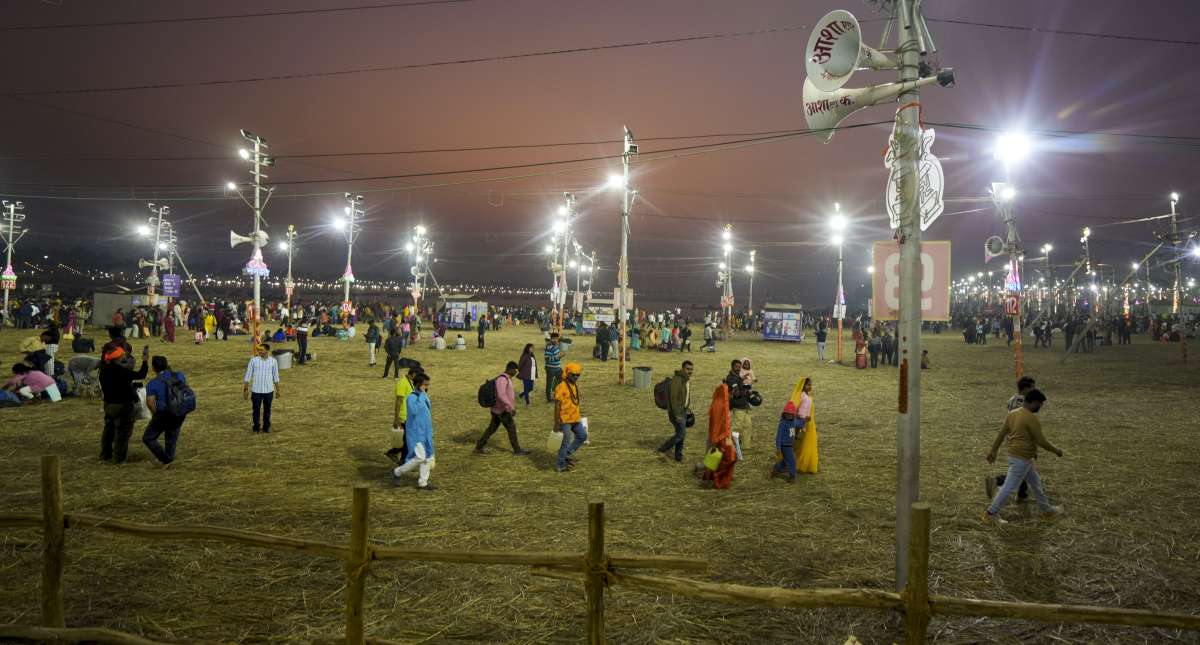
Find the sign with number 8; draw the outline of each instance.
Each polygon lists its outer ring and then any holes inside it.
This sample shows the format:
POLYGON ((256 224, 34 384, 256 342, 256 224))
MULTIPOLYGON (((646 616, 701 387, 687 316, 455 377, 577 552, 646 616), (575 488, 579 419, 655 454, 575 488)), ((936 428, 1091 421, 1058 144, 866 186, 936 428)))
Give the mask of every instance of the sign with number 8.
MULTIPOLYGON (((948 321, 950 317, 949 307, 950 299, 951 249, 949 241, 922 241, 921 246, 921 307, 923 320, 948 321)), ((874 307, 874 318, 878 320, 895 320, 899 318, 900 302, 900 247, 896 241, 876 241, 873 246, 873 268, 872 290, 874 307)))

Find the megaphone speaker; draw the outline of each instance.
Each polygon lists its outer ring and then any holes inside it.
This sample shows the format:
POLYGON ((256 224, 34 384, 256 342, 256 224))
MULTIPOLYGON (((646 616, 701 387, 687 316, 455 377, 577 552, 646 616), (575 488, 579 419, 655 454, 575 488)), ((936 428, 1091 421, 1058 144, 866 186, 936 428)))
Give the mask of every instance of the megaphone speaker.
POLYGON ((829 92, 820 90, 811 77, 805 80, 803 91, 803 103, 806 122, 811 130, 824 130, 819 135, 824 143, 828 143, 840 123, 852 114, 864 108, 892 100, 905 92, 940 81, 938 77, 921 78, 915 81, 882 84, 860 89, 839 89, 829 92))
POLYGON ((253 238, 248 236, 244 236, 237 234, 233 231, 230 231, 230 244, 231 248, 236 247, 238 244, 252 242, 255 240, 253 238))
POLYGON ((844 86, 857 69, 898 69, 898 61, 893 57, 862 44, 859 23, 849 11, 835 10, 825 15, 811 32, 807 47, 806 71, 808 78, 812 80, 816 88, 824 92, 832 92, 844 86))
POLYGON ((149 268, 155 266, 155 263, 144 259, 139 259, 138 264, 138 268, 149 268))
POLYGON ((1002 255, 1005 249, 1005 243, 1003 239, 997 236, 992 236, 985 241, 985 262, 989 261, 993 258, 1002 255))

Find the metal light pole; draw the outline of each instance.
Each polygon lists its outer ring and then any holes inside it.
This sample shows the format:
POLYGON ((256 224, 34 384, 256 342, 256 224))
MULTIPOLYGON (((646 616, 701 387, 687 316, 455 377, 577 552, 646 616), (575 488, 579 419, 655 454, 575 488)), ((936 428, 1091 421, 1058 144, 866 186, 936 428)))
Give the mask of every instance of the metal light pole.
POLYGON ((1057 290, 1055 287, 1055 277, 1053 265, 1051 261, 1051 252, 1053 248, 1052 244, 1047 243, 1042 246, 1042 251, 1045 255, 1048 275, 1049 275, 1051 287, 1053 289, 1050 307, 1052 314, 1056 313, 1057 297, 1057 290))
MULTIPOLYGON (((1174 283, 1172 303, 1172 313, 1179 316, 1182 297, 1181 266, 1182 262, 1174 262, 1174 283)), ((1177 247, 1180 241, 1177 218, 1176 205, 1179 200, 1179 194, 1174 192, 1170 194, 1171 218, 1171 242, 1174 247, 1177 247)), ((1181 337, 1185 334, 1181 333, 1181 337)))
POLYGON ((727 224, 722 232, 724 259, 722 265, 724 290, 722 298, 722 306, 724 317, 725 340, 730 340, 732 336, 731 331, 731 324, 733 300, 733 289, 732 280, 733 270, 731 257, 732 253, 732 224, 727 224))
POLYGON ((620 335, 618 344, 619 362, 618 383, 623 385, 625 381, 625 347, 627 334, 628 262, 629 217, 633 202, 637 194, 637 190, 631 190, 629 184, 630 165, 633 159, 638 153, 638 145, 634 143, 634 136, 628 127, 624 127, 624 151, 622 155, 623 173, 620 182, 622 193, 621 234, 621 244, 618 273, 619 293, 618 313, 620 321, 620 335))
POLYGON ((158 275, 158 263, 165 218, 170 209, 168 205, 157 206, 153 203, 149 203, 148 207, 154 215, 150 220, 154 228, 153 260, 151 266, 151 271, 146 281, 147 287, 147 294, 150 298, 151 304, 155 304, 155 287, 162 283, 158 275))
MULTIPOLYGON (((254 189, 253 200, 250 204, 254 214, 254 225, 250 242, 255 248, 251 260, 243 271, 252 274, 254 289, 253 295, 254 307, 253 316, 249 321, 254 333, 251 337, 252 344, 259 335, 258 327, 262 318, 261 307, 261 279, 269 275, 269 271, 262 257, 261 248, 266 245, 267 237, 262 228, 263 222, 262 212, 268 202, 273 189, 263 185, 263 180, 269 177, 262 170, 275 164, 274 158, 269 156, 265 152, 269 147, 265 139, 242 128, 239 134, 253 145, 252 150, 240 149, 239 154, 243 159, 250 162, 250 172, 254 189)), ((237 190, 237 185, 230 183, 229 188, 237 190)))
POLYGON ((837 321, 837 333, 836 362, 840 364, 843 359, 843 322, 845 315, 845 304, 843 292, 843 245, 844 241, 843 232, 846 227, 846 220, 840 213, 840 203, 835 203, 835 214, 831 220, 830 226, 834 232, 831 240, 837 247, 838 252, 837 267, 837 290, 835 295, 834 312, 834 317, 837 321))
POLYGON ((6 325, 9 314, 9 298, 10 290, 15 289, 16 281, 16 275, 12 268, 12 255, 15 244, 28 230, 18 223, 25 221, 26 215, 20 212, 24 209, 23 201, 10 202, 5 199, 2 203, 4 208, 3 217, 3 227, 0 231, 0 235, 5 243, 6 251, 5 267, 0 275, 0 280, 3 284, 3 310, 0 314, 0 326, 6 325))
POLYGON ((425 288, 425 281, 430 272, 428 266, 431 261, 434 244, 427 236, 427 229, 422 224, 414 227, 414 238, 406 244, 406 250, 412 257, 412 264, 410 270, 413 279, 411 295, 414 301, 414 307, 418 307, 425 288))
POLYGON ((350 288, 354 278, 352 270, 352 251, 354 243, 362 228, 357 224, 357 220, 361 219, 366 212, 362 209, 363 196, 344 193, 347 205, 344 209, 347 219, 341 221, 338 227, 343 227, 347 242, 347 261, 342 280, 344 284, 344 296, 342 306, 343 313, 348 321, 352 308, 350 297, 350 288))
POLYGON ((894 163, 903 177, 910 180, 899 182, 900 217, 896 237, 900 247, 900 305, 898 331, 901 362, 900 369, 897 427, 896 588, 901 591, 907 583, 908 553, 912 504, 919 500, 921 383, 920 369, 922 312, 921 307, 921 283, 923 275, 920 254, 921 233, 917 194, 918 158, 921 139, 920 122, 920 94, 916 84, 920 54, 924 48, 924 19, 909 0, 895 0, 900 58, 899 80, 912 87, 899 96, 894 138, 899 146, 894 163))
POLYGON ((290 317, 295 318, 292 312, 292 298, 295 284, 293 279, 292 270, 294 246, 297 235, 294 225, 289 224, 286 236, 286 241, 282 243, 287 253, 288 263, 288 272, 284 282, 287 307, 290 317))
POLYGON ((755 266, 756 250, 752 249, 750 252, 750 263, 747 265, 746 270, 749 276, 749 285, 747 305, 748 316, 750 317, 751 325, 754 317, 753 310, 753 289, 755 266))

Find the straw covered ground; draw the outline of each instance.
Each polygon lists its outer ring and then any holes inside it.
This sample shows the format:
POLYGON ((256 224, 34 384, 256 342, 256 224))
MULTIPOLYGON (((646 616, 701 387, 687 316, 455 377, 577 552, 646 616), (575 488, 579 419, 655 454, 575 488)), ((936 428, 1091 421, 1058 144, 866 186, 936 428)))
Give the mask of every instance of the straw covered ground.
MULTIPOLYGON (((859 370, 816 364, 814 346, 746 341, 723 343, 716 354, 695 353, 694 406, 701 419, 687 441, 688 466, 663 463, 651 452, 670 432, 649 391, 615 385, 617 365, 590 360, 590 339, 579 338, 572 355, 583 363, 582 405, 593 432, 576 471, 557 475, 545 447, 551 409, 540 398, 517 417, 530 457, 511 457, 503 430, 493 437, 489 456, 471 456, 472 445, 489 417, 475 402, 476 387, 541 335, 526 326, 487 335, 488 349, 440 352, 420 346, 408 352, 431 371, 437 451, 433 494, 392 486, 386 459, 393 382, 366 366, 365 342, 314 339, 315 363, 285 371, 271 436, 252 435, 240 383, 248 351, 244 342, 151 344, 189 375, 201 406, 185 423, 176 464, 160 469, 136 438, 127 466, 104 465, 97 460, 102 414, 99 402, 83 399, 0 411, 0 509, 39 511, 39 456, 62 455, 66 510, 152 523, 210 524, 318 540, 346 542, 352 485, 370 485, 373 540, 412 547, 583 552, 588 500, 605 501, 609 550, 703 558, 711 569, 697 579, 781 587, 893 587, 896 369, 859 370), (754 439, 729 491, 700 490, 689 465, 702 456, 707 398, 735 355, 752 357, 766 403, 756 411, 754 439), (822 471, 789 485, 766 478, 777 412, 798 376, 813 374, 822 471)), ((1026 367, 1050 398, 1041 416, 1049 437, 1067 450, 1063 460, 1044 454, 1038 464, 1053 499, 1066 507, 1065 518, 1045 524, 1014 503, 1004 512, 1013 522, 999 529, 982 526, 983 477, 1000 471, 982 461, 1012 391, 1012 356, 1001 341, 973 347, 949 333, 925 336, 934 367, 924 373, 922 497, 934 505, 930 593, 994 599, 1094 604, 1200 612, 1200 491, 1197 486, 1200 365, 1180 366, 1177 346, 1151 345, 1145 338, 1059 363, 1059 353, 1027 349, 1026 367)), ((67 625, 105 626, 164 640, 250 642, 323 639, 341 634, 344 601, 341 565, 329 560, 202 542, 164 544, 75 529, 67 535, 67 625)), ((586 605, 579 584, 533 576, 518 567, 379 562, 368 577, 366 616, 369 635, 402 642, 579 643, 586 605)), ((613 643, 841 643, 851 633, 867 643, 899 640, 898 622, 882 612, 840 610, 790 611, 653 596, 617 587, 608 595, 607 626, 613 643)), ((1200 633, 980 620, 933 621, 930 635, 939 642, 1200 642, 1200 633)), ((38 623, 39 531, 0 529, 0 622, 38 623)), ((631 362, 653 367, 656 381, 679 365, 680 355, 641 352, 631 362)), ((0 355, 11 364, 21 333, 3 332, 0 355)))

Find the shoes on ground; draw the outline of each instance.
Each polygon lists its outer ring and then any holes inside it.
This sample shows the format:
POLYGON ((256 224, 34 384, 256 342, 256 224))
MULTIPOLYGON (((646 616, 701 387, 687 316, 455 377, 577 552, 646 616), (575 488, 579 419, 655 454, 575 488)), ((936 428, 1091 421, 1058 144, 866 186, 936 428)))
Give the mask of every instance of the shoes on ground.
POLYGON ((417 488, 420 491, 436 491, 437 487, 432 484, 427 484, 429 485, 423 486, 418 485, 417 488))
POLYGON ((1041 513, 1041 518, 1045 520, 1052 520, 1058 518, 1063 514, 1063 510, 1062 506, 1052 506, 1041 513))
POLYGON ((486 449, 481 447, 478 447, 473 450, 472 454, 475 455, 483 455, 488 454, 486 449))
POLYGON ((999 526, 1007 524, 1009 522, 998 515, 999 514, 994 515, 985 510, 983 513, 982 519, 985 524, 999 526))

